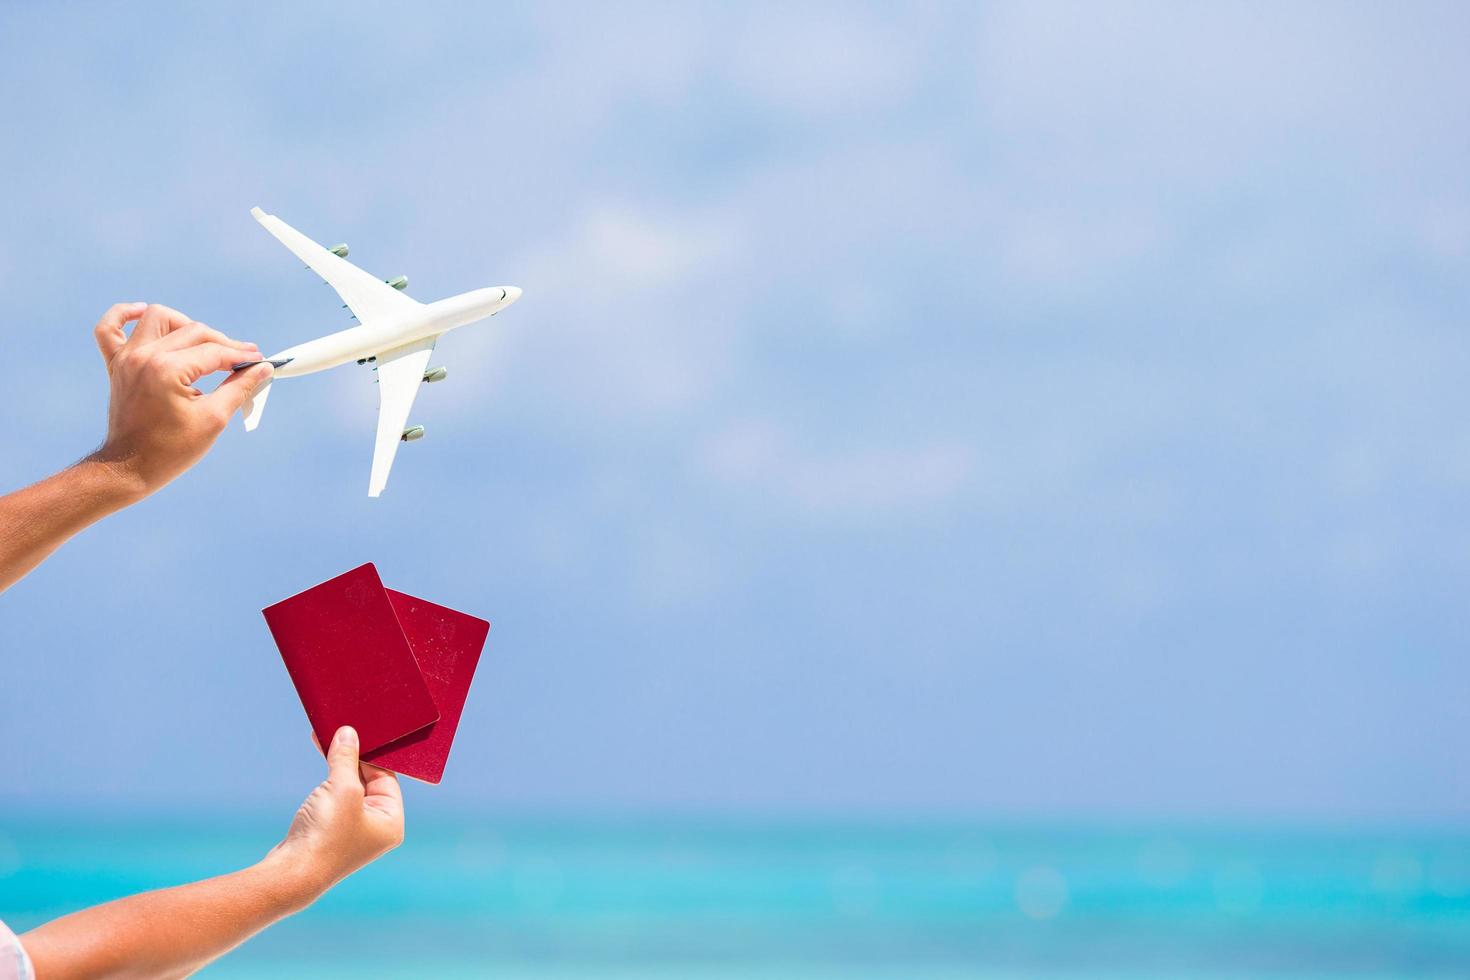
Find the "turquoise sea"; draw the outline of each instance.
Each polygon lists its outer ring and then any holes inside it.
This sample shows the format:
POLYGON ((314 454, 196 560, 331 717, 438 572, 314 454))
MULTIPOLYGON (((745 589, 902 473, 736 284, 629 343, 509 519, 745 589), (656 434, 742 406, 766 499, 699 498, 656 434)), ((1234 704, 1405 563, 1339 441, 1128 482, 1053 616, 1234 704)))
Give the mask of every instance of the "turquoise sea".
MULTIPOLYGON (((1268 831, 827 823, 488 820, 461 825, 419 821, 403 848, 349 881, 309 911, 263 934, 203 974, 215 978, 353 977, 697 978, 1346 977, 1470 977, 1470 835, 1268 831)), ((229 818, 124 822, 97 820, 0 820, 0 916, 18 930, 69 910, 139 890, 220 873, 251 862, 273 841, 279 822, 229 818)))

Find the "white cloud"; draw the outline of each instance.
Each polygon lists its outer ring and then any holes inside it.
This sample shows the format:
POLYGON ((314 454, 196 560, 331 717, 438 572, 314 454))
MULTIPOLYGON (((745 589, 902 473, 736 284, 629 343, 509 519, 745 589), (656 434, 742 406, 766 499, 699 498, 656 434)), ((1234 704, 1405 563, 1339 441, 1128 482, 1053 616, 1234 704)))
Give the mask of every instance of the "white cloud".
POLYGON ((667 286, 688 278, 696 270, 731 253, 735 239, 731 229, 717 220, 710 223, 701 216, 658 217, 627 206, 595 205, 569 240, 556 247, 543 259, 559 268, 570 266, 594 270, 605 289, 626 290, 654 286, 667 286))
POLYGON ((1435 201, 1423 209, 1422 216, 1418 222, 1421 239, 1428 253, 1446 260, 1463 260, 1470 255, 1470 205, 1463 200, 1446 199, 1435 201))
POLYGON ((1022 207, 1012 208, 1000 220, 996 233, 1003 243, 1002 259, 1007 273, 1022 284, 1039 284, 1070 290, 1103 284, 1102 277, 1152 254, 1158 254, 1169 241, 1169 232, 1162 217, 1153 208, 1107 205, 1091 202, 1079 207, 1066 208, 1053 204, 1030 209, 1022 207))
POLYGON ((709 478, 738 489, 760 491, 810 510, 836 514, 867 514, 886 511, 919 509, 947 502, 968 489, 975 471, 974 449, 964 442, 936 440, 917 446, 867 446, 854 449, 822 451, 801 447, 788 431, 769 422, 743 422, 706 438, 697 451, 697 467, 709 478))
POLYGON ((987 6, 978 41, 977 84, 986 116, 1013 151, 1021 153, 1041 174, 1069 172, 1093 182, 1166 179, 1179 185, 1218 190, 1221 178, 1243 172, 1266 178, 1301 152, 1338 154, 1352 160, 1404 156, 1407 146, 1437 145, 1454 153, 1458 144, 1445 137, 1464 121, 1463 100, 1449 100, 1444 119, 1424 109, 1442 103, 1458 81, 1455 41, 1463 32, 1463 20, 1452 5, 1411 18, 1388 7, 1343 9, 1306 4, 1278 4, 1247 8, 1226 4, 1126 2, 1011 2, 987 6))
POLYGON ((879 23, 865 12, 846 5, 825 10, 794 5, 752 14, 743 20, 725 55, 725 72, 741 90, 777 109, 817 115, 895 105, 910 97, 922 76, 919 53, 913 40, 916 32, 903 30, 903 25, 879 23))
POLYGON ((664 413, 684 408, 712 394, 723 371, 730 367, 731 313, 741 294, 729 270, 740 264, 745 242, 739 220, 721 209, 676 211, 594 201, 563 232, 534 248, 524 262, 526 297, 511 313, 518 328, 468 331, 466 359, 484 355, 501 370, 514 363, 516 372, 540 378, 557 402, 608 417, 664 413))

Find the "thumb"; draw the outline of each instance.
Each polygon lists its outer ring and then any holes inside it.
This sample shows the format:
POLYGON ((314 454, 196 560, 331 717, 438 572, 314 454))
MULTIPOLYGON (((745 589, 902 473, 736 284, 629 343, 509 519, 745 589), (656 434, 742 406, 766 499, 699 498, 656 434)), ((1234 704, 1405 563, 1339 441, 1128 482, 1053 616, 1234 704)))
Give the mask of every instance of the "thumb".
POLYGON ((273 374, 273 367, 268 361, 264 361, 247 369, 235 372, 228 377, 207 397, 221 407, 227 415, 232 415, 262 386, 269 381, 273 374))
POLYGON ((355 729, 349 726, 343 726, 336 731, 326 755, 328 770, 328 782, 340 786, 362 785, 359 774, 359 739, 355 729))
POLYGON ((95 328, 94 335, 100 352, 105 363, 109 363, 126 342, 125 324, 142 316, 148 304, 140 302, 114 304, 104 313, 95 328))

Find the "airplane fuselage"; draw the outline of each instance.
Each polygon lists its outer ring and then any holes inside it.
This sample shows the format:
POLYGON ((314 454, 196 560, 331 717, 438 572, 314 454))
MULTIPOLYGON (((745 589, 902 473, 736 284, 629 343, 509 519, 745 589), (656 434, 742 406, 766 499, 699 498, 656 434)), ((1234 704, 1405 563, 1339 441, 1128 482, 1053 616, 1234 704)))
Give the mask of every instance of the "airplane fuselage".
POLYGON ((275 378, 296 377, 321 371, 352 361, 372 357, 401 346, 488 318, 513 303, 522 293, 517 287, 491 287, 471 291, 418 307, 401 315, 376 320, 294 346, 271 356, 272 360, 291 360, 273 373, 275 378))

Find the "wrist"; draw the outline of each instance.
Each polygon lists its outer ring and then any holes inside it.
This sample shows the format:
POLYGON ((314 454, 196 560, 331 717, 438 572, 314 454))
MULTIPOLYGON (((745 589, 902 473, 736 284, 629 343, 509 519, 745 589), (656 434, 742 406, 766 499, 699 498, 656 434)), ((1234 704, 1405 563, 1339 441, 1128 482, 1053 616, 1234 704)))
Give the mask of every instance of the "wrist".
POLYGON ((99 501, 115 510, 139 502, 151 493, 151 489, 139 473, 127 463, 126 458, 109 450, 106 445, 79 462, 74 468, 88 477, 88 481, 99 501))
POLYGON ((323 865, 308 854, 284 844, 276 847, 255 866, 270 882, 274 895, 283 908, 290 912, 298 911, 310 905, 328 891, 339 878, 323 865))

